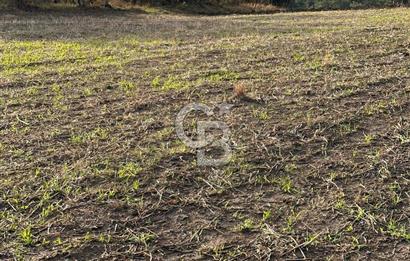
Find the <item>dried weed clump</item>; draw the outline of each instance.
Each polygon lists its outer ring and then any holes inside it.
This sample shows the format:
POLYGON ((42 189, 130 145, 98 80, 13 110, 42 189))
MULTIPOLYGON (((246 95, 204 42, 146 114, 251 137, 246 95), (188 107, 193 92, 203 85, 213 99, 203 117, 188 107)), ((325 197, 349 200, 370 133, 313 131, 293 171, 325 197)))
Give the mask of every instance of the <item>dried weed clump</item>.
POLYGON ((235 85, 234 84, 233 92, 234 92, 233 96, 235 97, 242 98, 240 97, 245 97, 246 95, 247 90, 246 87, 244 83, 239 83, 235 85))

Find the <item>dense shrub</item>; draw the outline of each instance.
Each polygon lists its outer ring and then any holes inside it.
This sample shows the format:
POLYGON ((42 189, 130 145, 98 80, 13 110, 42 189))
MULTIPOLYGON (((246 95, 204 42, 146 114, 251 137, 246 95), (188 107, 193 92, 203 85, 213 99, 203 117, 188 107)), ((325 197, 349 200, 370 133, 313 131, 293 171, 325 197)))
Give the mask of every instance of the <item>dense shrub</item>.
POLYGON ((382 7, 387 7, 407 5, 409 4, 409 0, 303 0, 281 1, 277 1, 273 0, 272 2, 277 2, 277 4, 285 6, 292 9, 303 10, 323 10, 340 9, 359 8, 382 7))

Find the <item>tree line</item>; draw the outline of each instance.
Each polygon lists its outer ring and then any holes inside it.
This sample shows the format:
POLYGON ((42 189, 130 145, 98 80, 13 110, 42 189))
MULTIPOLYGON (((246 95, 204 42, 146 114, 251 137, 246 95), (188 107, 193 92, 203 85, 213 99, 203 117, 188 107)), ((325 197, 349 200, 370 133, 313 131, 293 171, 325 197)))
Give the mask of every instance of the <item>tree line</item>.
MULTIPOLYGON (((134 4, 170 5, 179 4, 183 3, 190 4, 210 3, 218 5, 233 5, 245 2, 256 3, 271 4, 293 10, 320 10, 343 9, 358 8, 381 7, 388 7, 409 5, 410 0, 122 0, 134 4)), ((104 6, 109 6, 109 0, 4 0, 8 6, 11 6, 17 8, 23 8, 34 1, 37 3, 41 2, 54 3, 63 2, 73 4, 82 7, 86 7, 91 6, 97 3, 104 6)))

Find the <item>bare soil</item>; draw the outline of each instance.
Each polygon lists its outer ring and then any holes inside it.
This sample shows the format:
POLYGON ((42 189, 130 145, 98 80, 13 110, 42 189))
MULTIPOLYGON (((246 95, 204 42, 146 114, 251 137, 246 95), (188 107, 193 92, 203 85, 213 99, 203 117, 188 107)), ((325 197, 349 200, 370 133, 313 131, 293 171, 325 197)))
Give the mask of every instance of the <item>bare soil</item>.
MULTIPOLYGON (((292 260, 315 259, 339 260, 378 259, 405 260, 410 258, 409 178, 410 174, 410 9, 405 9, 224 16, 211 17, 137 14, 133 12, 104 10, 2 13, 0 17, 0 235, 0 259, 141 260, 292 260), (212 106, 226 101, 234 105, 227 115, 210 119, 223 121, 230 127, 233 156, 227 165, 220 167, 198 167, 195 150, 182 143, 175 133, 175 118, 184 105, 195 102, 212 106), (246 95, 252 99, 231 98, 237 84, 246 85, 246 95)), ((187 121, 187 128, 194 132, 195 119, 207 119, 204 114, 196 114, 187 121)))

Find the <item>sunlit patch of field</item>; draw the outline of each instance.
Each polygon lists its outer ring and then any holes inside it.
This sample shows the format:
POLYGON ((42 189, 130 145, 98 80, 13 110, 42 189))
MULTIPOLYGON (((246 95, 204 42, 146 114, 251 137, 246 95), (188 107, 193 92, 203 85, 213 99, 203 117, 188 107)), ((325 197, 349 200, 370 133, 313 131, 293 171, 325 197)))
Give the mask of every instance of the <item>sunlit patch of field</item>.
MULTIPOLYGON (((120 11, 63 12, 15 14, 3 13, 0 17, 0 169, 0 235, 0 257, 5 259, 48 258, 89 259, 93 258, 224 259, 365 258, 369 259, 390 258, 401 260, 408 258, 410 234, 409 206, 410 150, 410 9, 347 11, 204 17, 161 15, 146 15, 120 11), (235 105, 223 119, 232 133, 233 156, 228 164, 219 168, 197 166, 196 151, 180 141, 175 132, 175 118, 181 108, 192 101, 212 105, 228 101, 235 105), (247 94, 256 102, 232 99, 233 86, 239 83, 246 86, 247 94)), ((194 127, 195 122, 188 121, 189 128, 194 127)))

